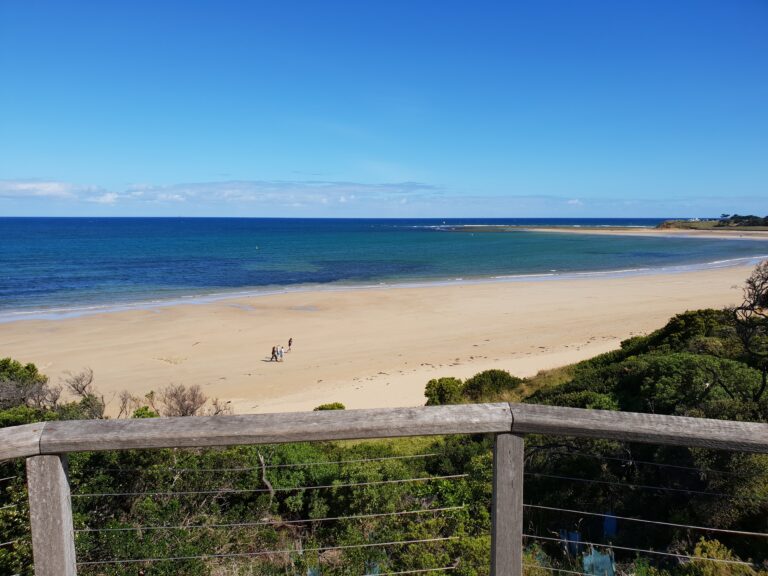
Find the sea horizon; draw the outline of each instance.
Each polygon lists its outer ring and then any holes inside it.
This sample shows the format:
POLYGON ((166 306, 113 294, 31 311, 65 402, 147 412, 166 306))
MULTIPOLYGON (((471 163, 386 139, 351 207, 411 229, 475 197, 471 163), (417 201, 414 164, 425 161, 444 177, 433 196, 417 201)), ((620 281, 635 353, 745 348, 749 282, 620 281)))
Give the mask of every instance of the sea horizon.
POLYGON ((84 215, 15 215, 11 216, 0 216, 0 221, 7 220, 33 219, 38 220, 113 220, 117 219, 132 220, 140 219, 151 220, 175 220, 179 219, 198 220, 344 220, 376 220, 380 221, 439 220, 465 221, 470 220, 496 220, 530 222, 539 221, 544 222, 567 221, 590 221, 635 222, 640 221, 657 224, 669 220, 717 220, 719 216, 676 216, 631 218, 617 217, 585 217, 581 218, 565 217, 506 217, 490 216, 486 217, 474 216, 465 218, 455 217, 406 217, 344 216, 303 216, 299 217, 287 216, 241 216, 225 215, 211 216, 189 215, 100 215, 96 216, 84 215))

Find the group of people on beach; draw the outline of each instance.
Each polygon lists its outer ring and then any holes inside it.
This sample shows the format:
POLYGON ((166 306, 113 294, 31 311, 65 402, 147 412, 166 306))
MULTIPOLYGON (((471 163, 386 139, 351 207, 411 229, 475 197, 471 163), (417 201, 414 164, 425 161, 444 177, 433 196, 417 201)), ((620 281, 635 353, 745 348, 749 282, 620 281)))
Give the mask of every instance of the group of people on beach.
POLYGON ((293 340, 291 336, 288 341, 288 346, 286 351, 282 345, 277 345, 272 347, 270 361, 283 362, 284 352, 291 352, 293 340))

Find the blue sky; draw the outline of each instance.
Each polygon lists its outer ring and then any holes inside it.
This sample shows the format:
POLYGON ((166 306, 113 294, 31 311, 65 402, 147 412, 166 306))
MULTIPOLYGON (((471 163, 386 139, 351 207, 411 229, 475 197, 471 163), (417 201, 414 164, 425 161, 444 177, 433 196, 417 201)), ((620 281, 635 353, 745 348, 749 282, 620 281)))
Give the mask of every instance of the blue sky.
POLYGON ((67 1, 5 0, 0 3, 0 215, 375 216, 619 217, 708 216, 727 212, 768 214, 768 3, 763 0, 600 2, 588 0, 532 0, 528 2, 326 1, 67 1))

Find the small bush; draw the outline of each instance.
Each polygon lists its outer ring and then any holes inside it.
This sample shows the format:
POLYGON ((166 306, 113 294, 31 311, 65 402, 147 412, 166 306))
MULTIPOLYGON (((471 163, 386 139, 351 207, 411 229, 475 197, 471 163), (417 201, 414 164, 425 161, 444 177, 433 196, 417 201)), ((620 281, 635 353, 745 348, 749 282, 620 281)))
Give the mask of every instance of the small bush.
POLYGON ((334 402, 332 403, 328 403, 317 406, 314 411, 337 410, 344 410, 345 408, 344 404, 339 402, 334 402))
POLYGON ((159 414, 147 406, 141 406, 134 410, 131 418, 156 418, 160 416, 159 414))
POLYGON ((502 393, 517 389, 523 382, 523 380, 514 376, 503 370, 491 369, 480 373, 467 380, 464 385, 463 393, 466 398, 473 401, 480 401, 486 399, 495 397, 502 393))
MULTIPOLYGON (((757 572, 747 565, 732 563, 713 562, 706 560, 694 560, 683 565, 681 572, 687 576, 754 576, 757 572)), ((717 540, 708 540, 701 538, 694 548, 693 556, 710 559, 738 562, 740 559, 734 555, 732 551, 717 540)))
POLYGON ((445 378, 433 379, 428 382, 425 391, 428 406, 438 405, 461 404, 464 400, 463 394, 464 386, 461 380, 451 377, 443 377, 445 378))

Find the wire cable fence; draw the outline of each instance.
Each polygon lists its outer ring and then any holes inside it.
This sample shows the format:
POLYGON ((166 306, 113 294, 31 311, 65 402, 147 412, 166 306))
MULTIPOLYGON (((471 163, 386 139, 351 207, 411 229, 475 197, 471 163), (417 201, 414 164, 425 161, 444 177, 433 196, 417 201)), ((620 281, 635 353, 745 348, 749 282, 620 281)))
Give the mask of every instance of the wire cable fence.
MULTIPOLYGON (((737 472, 720 470, 704 467, 685 466, 671 463, 656 462, 634 458, 628 456, 622 457, 591 453, 567 446, 563 446, 553 450, 547 450, 547 455, 551 457, 569 457, 578 456, 586 458, 607 461, 619 462, 624 466, 651 466, 657 468, 678 470, 696 473, 698 475, 716 474, 730 476, 742 476, 746 475, 737 472)), ((547 447, 534 445, 530 447, 533 450, 547 447)))
POLYGON ((752 567, 753 563, 742 561, 716 558, 712 558, 705 556, 697 556, 644 549, 611 544, 590 542, 581 540, 574 540, 566 538, 558 538, 539 535, 528 534, 524 534, 525 538, 569 544, 575 544, 592 547, 601 547, 612 550, 616 550, 627 551, 642 554, 647 554, 691 560, 697 560, 722 564, 732 564, 752 567))
POLYGON ((0 523, 0 574, 18 574, 26 566, 31 548, 31 541, 26 484, 22 463, 11 461, 0 464, 0 523))
POLYGON ((461 558, 460 544, 468 535, 456 533, 471 512, 463 499, 468 472, 441 473, 432 462, 444 455, 430 450, 407 454, 365 455, 365 451, 377 449, 375 441, 353 445, 348 451, 362 451, 361 457, 320 458, 308 447, 283 445, 272 450, 264 447, 232 450, 233 459, 257 459, 258 465, 240 465, 212 451, 168 454, 185 460, 181 465, 152 459, 147 467, 131 465, 105 466, 103 478, 80 476, 75 465, 70 474, 78 574, 88 575, 149 574, 209 574, 213 575, 278 574, 347 574, 364 575, 444 573, 456 570, 461 558), (214 466, 205 463, 211 458, 224 465, 214 466), (192 464, 196 457, 201 467, 192 464), (285 461, 292 455, 297 461, 285 461))
POLYGON ((567 445, 556 441, 546 445, 539 439, 526 447, 524 519, 524 572, 529 576, 572 574, 583 576, 612 576, 644 573, 667 574, 754 574, 768 568, 768 493, 765 482, 768 469, 768 454, 751 455, 700 449, 672 450, 647 446, 607 444, 593 441, 567 445), (718 462, 719 467, 697 466, 696 460, 718 462), (647 457, 634 457, 634 451, 642 451, 647 457), (646 455, 659 455, 656 462, 646 455))
POLYGON ((267 526, 297 524, 309 524, 323 522, 350 520, 362 520, 366 519, 429 514, 434 514, 442 512, 451 512, 465 509, 467 506, 458 506, 393 512, 373 514, 364 514, 319 518, 268 520, 264 521, 221 524, 192 524, 180 526, 154 525, 111 528, 86 528, 75 530, 75 533, 94 532, 127 532, 157 530, 179 530, 226 528, 244 528, 256 526, 267 526))
POLYGON ((123 497, 125 496, 140 497, 185 496, 267 493, 288 492, 312 490, 333 489, 391 484, 397 484, 461 478, 467 477, 466 473, 442 476, 400 479, 395 479, 365 482, 337 483, 321 485, 312 485, 285 487, 277 487, 253 489, 242 489, 226 488, 210 490, 173 491, 157 492, 120 492, 88 493, 72 493, 73 498, 123 497))
POLYGON ((458 539, 458 537, 438 537, 413 540, 407 540, 333 546, 303 548, 299 550, 294 548, 281 550, 263 550, 259 551, 221 554, 206 554, 187 556, 177 556, 153 558, 125 559, 120 559, 78 562, 78 566, 84 566, 118 564, 147 563, 166 561, 177 561, 203 559, 250 558, 260 556, 288 555, 297 553, 320 552, 395 546, 407 546, 407 545, 449 541, 458 539))
MULTIPOLYGON (((326 458, 298 451, 274 454, 259 448, 256 465, 229 465, 219 457, 216 465, 206 465, 202 454, 200 468, 184 462, 154 463, 149 467, 111 466, 104 469, 116 483, 80 481, 73 486, 79 574, 133 574, 139 568, 157 573, 246 574, 355 574, 481 573, 488 559, 473 566, 470 551, 475 546, 487 557, 491 534, 487 519, 467 534, 466 527, 489 510, 488 442, 479 449, 485 473, 445 467, 450 455, 431 450, 408 454, 326 458), (478 487, 485 495, 477 502, 478 487)), ((613 447, 613 453, 589 452, 590 445, 549 451, 533 443, 526 461, 524 567, 528 576, 541 576, 535 571, 592 576, 631 574, 643 563, 674 574, 675 568, 692 562, 749 569, 761 568, 766 554, 743 555, 766 546, 768 530, 681 519, 684 512, 706 501, 711 508, 763 506, 765 495, 722 489, 726 484, 751 478, 750 472, 635 456, 632 446, 613 447), (700 546, 701 537, 708 542, 719 539, 741 554, 730 556, 700 546), (594 559, 609 562, 612 572, 597 574, 594 559), (646 506, 655 500, 677 503, 673 508, 646 506), (758 543, 751 547, 733 546, 747 538, 758 543)))
MULTIPOLYGON (((339 466, 349 464, 353 464, 390 461, 397 460, 404 461, 439 456, 439 453, 430 453, 390 456, 371 458, 364 458, 341 460, 331 460, 308 462, 304 462, 269 464, 266 463, 262 466, 222 467, 212 468, 166 467, 167 471, 183 473, 187 472, 200 473, 245 472, 251 472, 266 469, 303 468, 317 466, 339 466)), ((132 473, 144 472, 145 470, 134 468, 107 468, 104 470, 109 472, 132 473)))
MULTIPOLYGON (((65 559, 82 576, 249 576, 378 576, 402 574, 453 573, 457 576, 519 576, 503 568, 521 561, 527 576, 570 574, 589 576, 752 576, 768 568, 768 455, 711 449, 720 437, 701 435, 700 448, 687 448, 688 430, 683 428, 678 444, 659 446, 607 439, 587 427, 599 419, 590 413, 585 436, 571 439, 509 432, 514 423, 531 427, 531 415, 522 410, 521 417, 472 434, 462 427, 457 435, 373 440, 340 440, 248 446, 251 436, 243 436, 243 444, 222 448, 154 448, 128 449, 100 452, 83 452, 98 443, 83 444, 81 431, 74 427, 54 443, 28 462, 33 516, 68 527, 71 506, 75 559, 65 559), (58 516, 41 511, 56 486, 63 486, 58 516), (49 453, 61 448, 67 457, 49 453)), ((29 508, 16 488, 24 483, 22 465, 0 475, 0 520, 23 517, 29 508)), ((4 565, 5 549, 16 551, 26 546, 23 534, 0 532, 0 575, 32 576, 32 564, 4 565)), ((41 545, 49 534, 72 546, 72 531, 39 529, 46 522, 35 522, 35 551, 48 550, 50 558, 62 559, 54 548, 41 545)), ((402 426, 385 432, 394 436, 414 430, 409 412, 402 426)), ((729 440, 733 450, 754 448, 754 438, 729 440)), ((641 441, 666 441, 664 436, 653 429, 641 441)), ((544 430, 563 429, 559 420, 549 419, 544 430)), ((292 434, 304 439, 303 419, 292 434)), ((267 437, 281 439, 280 433, 266 427, 267 437)), ((120 447, 138 440, 119 437, 120 447)), ((220 437, 237 439, 238 429, 220 437)), ((419 433, 434 433, 434 422, 419 433)), ((451 422, 456 412, 442 414, 451 422)), ((620 438, 637 438, 635 431, 620 438)), ((191 442, 202 437, 196 429, 191 442)))
POLYGON ((575 510, 528 504, 524 504, 524 508, 562 512, 568 514, 574 514, 580 516, 589 516, 602 518, 606 519, 617 520, 660 526, 708 532, 765 538, 768 538, 768 533, 738 530, 700 526, 668 522, 621 516, 612 514, 598 513, 582 510, 575 510))
POLYGON ((664 486, 638 484, 627 482, 619 482, 569 476, 557 475, 532 472, 526 472, 524 475, 535 478, 546 478, 585 483, 602 485, 623 487, 634 490, 645 490, 711 497, 718 498, 725 498, 737 500, 742 499, 750 501, 768 502, 768 496, 764 497, 744 496, 718 492, 706 491, 664 486))

